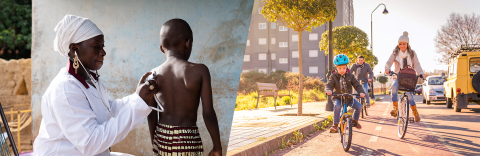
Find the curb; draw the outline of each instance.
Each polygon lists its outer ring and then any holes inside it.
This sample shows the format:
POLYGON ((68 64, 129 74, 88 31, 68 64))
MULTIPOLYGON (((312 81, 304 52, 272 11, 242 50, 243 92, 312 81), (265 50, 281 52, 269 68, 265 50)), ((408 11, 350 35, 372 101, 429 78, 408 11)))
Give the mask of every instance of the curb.
POLYGON ((314 131, 315 131, 315 127, 313 126, 314 122, 316 124, 326 121, 329 115, 333 115, 333 111, 320 116, 318 116, 323 118, 323 119, 306 124, 293 128, 289 130, 273 136, 269 137, 262 141, 258 141, 242 147, 238 148, 227 153, 227 156, 262 156, 267 154, 273 151, 275 151, 281 148, 282 144, 282 140, 284 137, 287 141, 291 136, 292 138, 293 132, 299 130, 303 135, 309 134, 314 131))

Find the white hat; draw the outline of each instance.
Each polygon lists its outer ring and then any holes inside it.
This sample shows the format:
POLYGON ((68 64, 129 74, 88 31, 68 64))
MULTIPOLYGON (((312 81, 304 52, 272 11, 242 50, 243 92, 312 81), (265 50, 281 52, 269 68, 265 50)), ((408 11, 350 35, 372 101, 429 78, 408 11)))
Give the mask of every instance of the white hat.
POLYGON ((87 18, 82 17, 73 15, 66 15, 57 25, 54 30, 56 32, 56 36, 54 40, 54 50, 60 53, 62 56, 67 57, 70 50, 69 47, 71 43, 79 43, 99 35, 102 35, 103 33, 96 25, 87 18))
POLYGON ((400 43, 401 42, 405 42, 409 43, 408 32, 406 31, 404 31, 402 37, 401 35, 398 41, 400 43))

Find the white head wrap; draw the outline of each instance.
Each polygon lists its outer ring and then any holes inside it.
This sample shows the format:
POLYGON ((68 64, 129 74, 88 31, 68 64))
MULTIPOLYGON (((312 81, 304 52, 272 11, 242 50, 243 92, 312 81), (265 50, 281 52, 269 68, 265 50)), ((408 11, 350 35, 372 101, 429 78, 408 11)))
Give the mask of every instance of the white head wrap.
POLYGON ((406 31, 404 31, 402 37, 401 35, 398 41, 400 43, 401 42, 405 42, 409 43, 408 32, 406 31))
POLYGON ((69 47, 71 43, 79 43, 99 35, 102 35, 103 33, 96 25, 87 18, 82 17, 73 15, 66 15, 57 25, 54 30, 56 32, 56 36, 54 42, 54 50, 58 52, 63 56, 67 57, 70 50, 69 47))

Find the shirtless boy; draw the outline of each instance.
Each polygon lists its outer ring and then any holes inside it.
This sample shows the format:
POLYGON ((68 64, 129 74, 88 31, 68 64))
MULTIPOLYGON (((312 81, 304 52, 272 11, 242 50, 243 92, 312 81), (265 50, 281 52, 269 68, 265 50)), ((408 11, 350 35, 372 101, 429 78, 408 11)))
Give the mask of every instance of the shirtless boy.
MULTIPOLYGON (((167 60, 159 66, 153 69, 157 74, 157 81, 159 93, 155 95, 161 105, 163 105, 164 111, 159 113, 153 111, 148 117, 149 128, 153 146, 153 150, 156 155, 203 155, 203 147, 197 125, 197 112, 201 98, 203 117, 204 121, 212 139, 213 145, 213 149, 208 155, 222 155, 222 149, 220 139, 219 129, 216 114, 213 105, 210 73, 208 67, 202 64, 188 62, 192 50, 193 34, 191 29, 188 23, 181 19, 172 19, 164 23, 160 31, 160 40, 161 44, 160 49, 166 56, 167 60)), ((148 105, 156 107, 157 103, 153 98, 148 105)))

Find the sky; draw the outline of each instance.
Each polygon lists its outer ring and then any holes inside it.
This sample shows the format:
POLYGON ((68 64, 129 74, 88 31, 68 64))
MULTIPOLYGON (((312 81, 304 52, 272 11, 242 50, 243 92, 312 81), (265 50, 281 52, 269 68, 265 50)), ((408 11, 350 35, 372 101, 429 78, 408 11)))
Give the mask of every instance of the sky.
POLYGON ((408 32, 409 41, 412 49, 416 52, 423 70, 428 71, 432 71, 436 69, 447 70, 447 65, 439 63, 437 60, 440 56, 436 51, 434 40, 440 27, 446 24, 449 16, 452 12, 458 13, 462 15, 474 13, 480 15, 480 0, 353 0, 354 10, 354 25, 366 32, 371 40, 371 13, 380 3, 384 3, 389 13, 385 15, 382 13, 385 7, 382 5, 378 7, 372 15, 373 21, 373 54, 379 59, 379 63, 375 66, 374 71, 376 75, 384 71, 385 64, 393 50, 398 43, 398 40, 405 30, 408 32))

